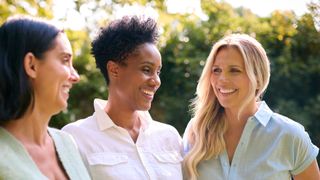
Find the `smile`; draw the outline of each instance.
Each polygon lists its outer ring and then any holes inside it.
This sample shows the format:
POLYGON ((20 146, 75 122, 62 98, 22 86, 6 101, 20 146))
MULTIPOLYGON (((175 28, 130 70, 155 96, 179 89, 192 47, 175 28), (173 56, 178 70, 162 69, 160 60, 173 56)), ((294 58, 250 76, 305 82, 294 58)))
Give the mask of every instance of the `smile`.
POLYGON ((69 96, 69 93, 72 86, 70 85, 63 85, 62 88, 62 92, 68 96, 69 96))
POLYGON ((154 94, 154 92, 149 90, 142 90, 143 93, 149 96, 153 96, 154 94))
POLYGON ((64 93, 68 94, 70 90, 69 88, 64 88, 63 91, 64 93))
POLYGON ((218 88, 219 92, 223 94, 231 94, 237 91, 237 89, 226 89, 218 88))

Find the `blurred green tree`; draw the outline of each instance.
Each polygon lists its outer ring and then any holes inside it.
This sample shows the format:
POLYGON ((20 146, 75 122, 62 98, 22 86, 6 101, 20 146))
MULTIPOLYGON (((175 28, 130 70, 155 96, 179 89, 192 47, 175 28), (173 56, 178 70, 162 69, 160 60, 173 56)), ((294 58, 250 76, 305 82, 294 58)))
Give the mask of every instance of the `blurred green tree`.
MULTIPOLYGON (((308 5, 310 12, 299 17, 292 11, 275 11, 268 17, 260 17, 254 14, 248 9, 242 7, 234 8, 228 3, 211 0, 202 0, 201 5, 204 15, 200 17, 197 13, 171 14, 167 12, 167 8, 163 0, 116 0, 112 1, 90 0, 76 0, 74 9, 80 13, 86 8, 87 13, 85 17, 86 27, 81 30, 66 30, 73 47, 74 55, 74 64, 81 76, 81 81, 72 88, 68 109, 54 117, 51 122, 52 126, 59 128, 72 121, 91 115, 93 111, 93 98, 106 98, 108 94, 107 88, 102 76, 96 68, 94 60, 90 54, 91 35, 101 26, 105 25, 111 20, 119 7, 131 5, 139 5, 151 7, 160 15, 158 19, 161 30, 161 35, 159 45, 163 61, 163 67, 161 75, 162 84, 154 100, 151 113, 156 120, 174 125, 182 135, 186 125, 192 116, 189 110, 190 101, 194 96, 197 82, 212 45, 224 35, 232 33, 247 33, 257 38, 264 46, 271 62, 271 81, 264 98, 273 109, 303 124, 309 133, 313 142, 319 147, 320 143, 320 58, 320 3, 313 2, 308 5), (103 18, 95 18, 92 14, 103 14, 103 18)), ((6 1, 0 0, 0 23, 13 14, 24 14, 53 18, 53 12, 51 11, 52 1, 36 0, 14 0, 6 1)))

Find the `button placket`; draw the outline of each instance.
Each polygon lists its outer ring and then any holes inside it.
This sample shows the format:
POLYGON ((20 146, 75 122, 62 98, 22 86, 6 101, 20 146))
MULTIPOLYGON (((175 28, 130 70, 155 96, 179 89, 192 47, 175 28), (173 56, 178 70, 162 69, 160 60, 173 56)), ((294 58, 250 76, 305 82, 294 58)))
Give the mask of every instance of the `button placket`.
POLYGON ((230 169, 228 157, 227 152, 225 149, 220 156, 219 154, 219 159, 222 166, 223 171, 224 175, 225 178, 228 179, 230 171, 230 169))
POLYGON ((137 152, 138 155, 140 159, 141 163, 144 168, 146 174, 149 178, 150 180, 155 179, 156 179, 156 176, 154 171, 152 167, 151 165, 150 167, 150 161, 148 157, 146 157, 146 153, 148 152, 145 152, 144 145, 142 142, 144 141, 143 138, 143 134, 144 133, 140 132, 139 136, 135 145, 137 152))
POLYGON ((252 117, 250 118, 249 118, 241 135, 239 143, 234 154, 230 168, 229 174, 229 178, 227 179, 236 179, 237 173, 237 166, 239 165, 241 158, 246 151, 249 140, 253 130, 256 125, 255 120, 254 122, 253 117, 252 117))

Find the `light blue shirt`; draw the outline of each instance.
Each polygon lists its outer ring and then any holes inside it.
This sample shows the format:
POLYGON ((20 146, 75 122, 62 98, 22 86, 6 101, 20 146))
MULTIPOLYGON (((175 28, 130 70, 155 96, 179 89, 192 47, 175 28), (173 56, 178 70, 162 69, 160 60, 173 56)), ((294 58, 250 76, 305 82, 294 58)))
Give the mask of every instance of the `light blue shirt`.
MULTIPOLYGON (((265 102, 262 101, 257 112, 256 112, 254 116, 249 118, 246 124, 237 147, 234 154, 233 159, 231 164, 229 164, 228 156, 226 150, 222 152, 219 156, 201 162, 198 167, 199 176, 199 180, 209 179, 222 180, 271 180, 275 179, 280 180, 291 179, 291 175, 297 175, 307 168, 317 156, 319 149, 314 145, 312 143, 309 136, 302 125, 282 115, 272 112, 265 102)), ((183 139, 184 145, 184 151, 187 153, 191 148, 185 135, 183 139)), ((192 122, 190 121, 186 131, 192 122)))

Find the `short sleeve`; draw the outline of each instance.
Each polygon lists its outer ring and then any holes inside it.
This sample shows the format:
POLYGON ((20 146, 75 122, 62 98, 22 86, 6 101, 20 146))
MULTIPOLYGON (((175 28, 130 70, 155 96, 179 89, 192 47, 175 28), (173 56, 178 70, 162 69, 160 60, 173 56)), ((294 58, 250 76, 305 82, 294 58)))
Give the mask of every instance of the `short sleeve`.
POLYGON ((182 156, 184 155, 183 147, 183 143, 180 135, 176 128, 170 125, 169 128, 170 132, 173 134, 172 139, 175 140, 175 143, 173 143, 179 147, 179 149, 180 156, 182 156))
POLYGON ((190 128, 191 128, 193 123, 193 119, 191 119, 188 124, 184 132, 183 137, 183 148, 184 156, 190 151, 191 147, 189 140, 189 134, 190 128))
POLYGON ((293 143, 295 155, 293 163, 293 168, 291 172, 291 174, 296 175, 302 172, 308 167, 311 165, 311 164, 316 158, 319 152, 319 148, 312 143, 310 138, 308 134, 304 129, 302 126, 295 135, 296 135, 294 140, 293 143))

